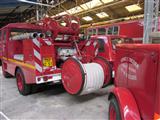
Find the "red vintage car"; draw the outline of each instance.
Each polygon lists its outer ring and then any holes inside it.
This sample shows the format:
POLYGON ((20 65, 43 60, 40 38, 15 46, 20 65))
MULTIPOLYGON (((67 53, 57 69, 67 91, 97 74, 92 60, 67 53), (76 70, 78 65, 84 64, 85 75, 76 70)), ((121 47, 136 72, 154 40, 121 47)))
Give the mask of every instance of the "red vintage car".
POLYGON ((151 120, 160 115, 160 43, 160 38, 153 42, 157 44, 136 44, 118 45, 116 53, 115 70, 116 74, 115 75, 115 80, 114 82, 115 86, 111 91, 109 97, 110 102, 109 109, 109 119, 112 120, 142 120, 140 119, 147 120, 151 120))

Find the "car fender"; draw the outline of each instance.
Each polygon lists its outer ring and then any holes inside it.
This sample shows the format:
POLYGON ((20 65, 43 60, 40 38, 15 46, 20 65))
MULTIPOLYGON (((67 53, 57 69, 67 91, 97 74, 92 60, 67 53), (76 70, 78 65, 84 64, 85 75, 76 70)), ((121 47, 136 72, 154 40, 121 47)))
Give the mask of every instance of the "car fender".
POLYGON ((115 88, 111 89, 109 96, 109 100, 113 97, 115 96, 118 102, 120 110, 122 120, 141 120, 141 119, 138 107, 136 102, 135 99, 132 94, 128 89, 120 87, 113 87, 115 88))

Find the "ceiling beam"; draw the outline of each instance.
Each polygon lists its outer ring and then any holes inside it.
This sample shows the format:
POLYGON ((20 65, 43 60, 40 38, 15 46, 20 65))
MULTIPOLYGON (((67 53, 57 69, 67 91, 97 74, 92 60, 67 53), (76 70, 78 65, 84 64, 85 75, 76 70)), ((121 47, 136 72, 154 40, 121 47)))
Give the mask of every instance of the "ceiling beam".
POLYGON ((9 14, 8 12, 8 15, 1 21, 6 21, 10 15, 14 13, 20 6, 15 7, 9 14))

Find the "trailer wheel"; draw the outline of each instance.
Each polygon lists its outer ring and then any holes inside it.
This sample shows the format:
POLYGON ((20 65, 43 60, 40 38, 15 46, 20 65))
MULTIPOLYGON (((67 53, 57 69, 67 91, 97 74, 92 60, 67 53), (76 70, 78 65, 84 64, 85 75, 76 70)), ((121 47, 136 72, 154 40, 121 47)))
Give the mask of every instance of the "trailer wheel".
POLYGON ((2 61, 2 71, 3 75, 5 78, 9 78, 14 77, 12 75, 5 71, 4 64, 2 61))
POLYGON ((0 58, 0 67, 2 64, 2 60, 0 58))
POLYGON ((109 120, 121 120, 121 118, 119 106, 117 101, 115 97, 112 97, 110 101, 109 109, 109 113, 108 117, 109 115, 109 120))
POLYGON ((20 93, 20 94, 25 95, 27 95, 31 93, 31 85, 26 84, 25 81, 24 75, 21 69, 17 69, 16 74, 17 87, 20 93))

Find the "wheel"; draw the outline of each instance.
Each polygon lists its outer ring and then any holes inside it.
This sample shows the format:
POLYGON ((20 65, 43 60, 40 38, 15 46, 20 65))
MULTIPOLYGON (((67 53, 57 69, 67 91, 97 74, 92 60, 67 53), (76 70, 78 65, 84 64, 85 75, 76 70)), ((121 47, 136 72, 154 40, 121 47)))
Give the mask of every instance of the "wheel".
POLYGON ((9 78, 14 77, 12 75, 5 71, 4 64, 6 64, 2 62, 2 71, 3 75, 5 78, 9 78))
POLYGON ((16 71, 16 75, 17 87, 20 93, 20 94, 25 95, 27 95, 31 93, 31 85, 26 84, 25 82, 25 78, 23 73, 21 69, 19 69, 16 71))
POLYGON ((108 117, 109 115, 109 120, 121 120, 121 116, 119 106, 117 101, 115 97, 112 97, 110 101, 109 109, 109 113, 108 117))
POLYGON ((2 64, 2 60, 0 58, 0 67, 2 64))

